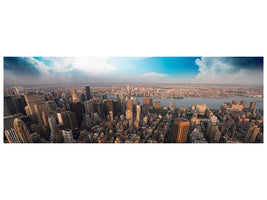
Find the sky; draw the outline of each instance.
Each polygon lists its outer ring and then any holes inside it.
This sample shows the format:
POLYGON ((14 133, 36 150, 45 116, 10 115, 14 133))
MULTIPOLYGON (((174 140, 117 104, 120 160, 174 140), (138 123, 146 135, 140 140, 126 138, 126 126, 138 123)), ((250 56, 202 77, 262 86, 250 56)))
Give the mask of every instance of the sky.
POLYGON ((263 57, 4 57, 4 81, 5 85, 20 85, 63 84, 131 84, 144 83, 167 84, 230 84, 263 85, 263 57))

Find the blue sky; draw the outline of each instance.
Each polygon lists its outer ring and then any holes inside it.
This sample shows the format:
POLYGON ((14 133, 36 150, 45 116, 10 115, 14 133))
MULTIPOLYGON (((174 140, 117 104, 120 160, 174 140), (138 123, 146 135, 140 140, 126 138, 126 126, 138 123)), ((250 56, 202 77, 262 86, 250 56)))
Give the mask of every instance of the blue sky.
POLYGON ((52 84, 63 83, 125 83, 129 84, 134 83, 170 83, 178 84, 182 83, 207 84, 244 84, 263 85, 263 57, 4 57, 4 68, 5 84, 40 84, 48 82, 52 84))

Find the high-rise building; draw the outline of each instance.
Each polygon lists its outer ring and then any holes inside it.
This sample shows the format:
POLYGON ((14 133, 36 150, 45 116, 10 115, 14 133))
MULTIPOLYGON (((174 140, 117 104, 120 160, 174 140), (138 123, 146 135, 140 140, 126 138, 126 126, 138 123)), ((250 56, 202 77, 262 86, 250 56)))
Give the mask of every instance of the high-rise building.
POLYGON ((255 142, 257 136, 259 132, 260 128, 259 129, 257 125, 253 125, 249 127, 244 138, 243 142, 246 143, 251 143, 255 142))
POLYGON ((93 104, 94 108, 94 112, 99 114, 99 115, 103 116, 104 111, 103 110, 103 104, 100 102, 94 102, 93 104))
POLYGON ((94 108, 93 101, 91 100, 87 100, 89 101, 84 101, 84 103, 85 113, 88 114, 94 113, 94 108))
POLYGON ((89 99, 90 101, 91 97, 90 87, 88 86, 85 87, 87 98, 88 101, 89 99))
POLYGON ((160 105, 161 107, 160 101, 155 101, 154 109, 155 108, 156 109, 160 109, 160 105))
POLYGON ((148 111, 150 106, 150 98, 149 97, 145 97, 143 100, 143 110, 148 111))
POLYGON ((127 109, 133 111, 133 100, 132 99, 128 99, 127 104, 127 109))
POLYGON ((72 130, 63 130, 62 133, 63 131, 64 143, 73 143, 74 141, 73 137, 72 130))
POLYGON ((114 115, 116 115, 122 112, 122 105, 120 101, 114 101, 114 115))
POLYGON ((27 115, 29 115, 34 122, 39 122, 40 118, 38 115, 38 112, 43 109, 39 109, 44 107, 41 105, 45 104, 45 98, 43 94, 40 94, 30 93, 25 95, 24 95, 27 105, 25 108, 27 115), (35 106, 36 105, 38 106, 35 106))
POLYGON ((172 137, 172 143, 186 143, 189 129, 189 121, 187 119, 181 118, 179 118, 175 120, 173 128, 172 137))
POLYGON ((55 142, 53 143, 57 143, 62 142, 60 130, 58 128, 57 123, 55 117, 51 116, 48 119, 49 124, 51 132, 50 135, 50 141, 55 142))
POLYGON ((246 102, 245 100, 241 100, 240 103, 241 106, 242 104, 244 109, 245 108, 246 102))
POLYGON ((111 110, 114 114, 114 105, 113 100, 107 100, 106 103, 106 113, 109 113, 111 110))
POLYGON ((256 105, 256 102, 251 102, 249 108, 251 109, 255 109, 256 105))
POLYGON ((132 111, 128 109, 126 111, 126 120, 133 120, 133 111, 132 111))
POLYGON ((141 105, 136 105, 137 114, 136 119, 139 123, 141 119, 141 105))
POLYGON ((80 102, 80 98, 78 96, 77 92, 75 88, 73 88, 72 95, 72 101, 75 102, 80 102))
POLYGON ((171 110, 175 110, 176 108, 176 102, 170 102, 170 108, 171 110))
POLYGON ((78 127, 80 127, 83 117, 82 110, 82 106, 80 102, 74 102, 70 103, 70 111, 74 112, 76 115, 76 116, 78 127))
POLYGON ((18 135, 18 134, 15 129, 11 128, 11 129, 4 130, 6 131, 4 132, 7 139, 9 143, 21 143, 21 141, 18 135))
POLYGON ((24 122, 21 119, 17 118, 14 121, 14 127, 22 143, 32 143, 32 141, 30 133, 24 122))

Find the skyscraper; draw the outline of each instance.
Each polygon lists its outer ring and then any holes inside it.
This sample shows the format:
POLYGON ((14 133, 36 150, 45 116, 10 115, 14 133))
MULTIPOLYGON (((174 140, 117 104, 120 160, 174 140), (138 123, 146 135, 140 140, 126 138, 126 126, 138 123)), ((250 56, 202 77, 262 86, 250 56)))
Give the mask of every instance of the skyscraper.
POLYGON ((189 121, 187 119, 181 118, 179 118, 175 120, 172 134, 172 140, 171 138, 172 143, 186 143, 189 129, 189 121))
POLYGON ((145 97, 143 100, 143 109, 147 111, 149 110, 150 105, 150 101, 149 97, 145 97))
POLYGON ((114 114, 114 105, 113 100, 107 100, 106 103, 106 113, 109 113, 111 110, 114 114))
POLYGON ((245 108, 246 102, 245 100, 241 100, 240 103, 241 106, 242 104, 244 109, 245 108))
POLYGON ((160 101, 155 101, 154 109, 155 108, 156 109, 160 109, 160 105, 161 107, 160 101))
POLYGON ((85 113, 88 114, 94 113, 94 108, 93 101, 91 100, 87 101, 84 101, 84 103, 85 113))
POLYGON ((255 142, 257 136, 259 132, 260 128, 259 129, 257 125, 253 125, 249 127, 244 138, 243 142, 246 143, 251 143, 255 142))
POLYGON ((256 105, 256 102, 251 102, 249 108, 251 109, 255 109, 256 105))
POLYGON ((128 99, 127 104, 127 109, 131 110, 132 112, 133 110, 133 100, 132 99, 128 99))
POLYGON ((50 136, 50 141, 57 142, 56 140, 57 136, 59 133, 59 131, 57 125, 56 119, 52 116, 51 115, 48 119, 48 121, 50 128, 51 131, 50 136))
POLYGON ((141 105, 138 105, 136 106, 137 114, 136 118, 139 123, 141 119, 141 105))
POLYGON ((70 110, 76 114, 76 116, 78 127, 80 127, 83 117, 82 110, 82 106, 80 102, 73 102, 71 103, 70 104, 70 110))
POLYGON ((15 129, 11 128, 12 129, 5 130, 5 132, 4 132, 7 139, 9 143, 21 143, 21 141, 15 129))
POLYGON ((30 133, 26 126, 24 122, 18 118, 17 117, 14 121, 14 127, 22 143, 32 143, 32 141, 30 133))
POLYGON ((38 94, 31 93, 24 95, 27 105, 25 108, 26 113, 29 115, 34 122, 39 122, 38 112, 40 112, 40 110, 36 110, 36 105, 39 105, 37 108, 41 108, 42 107, 41 105, 45 104, 45 98, 43 94, 38 94))
POLYGON ((132 111, 128 109, 127 111, 126 109, 126 120, 133 120, 133 111, 132 111))
POLYGON ((80 102, 80 100, 78 96, 77 92, 75 88, 73 88, 72 94, 72 98, 73 102, 80 102))
POLYGON ((62 133, 63 131, 64 143, 73 143, 74 142, 73 135, 71 130, 63 130, 62 133))
POLYGON ((87 98, 88 101, 89 99, 90 101, 91 97, 90 87, 88 86, 85 87, 87 98))

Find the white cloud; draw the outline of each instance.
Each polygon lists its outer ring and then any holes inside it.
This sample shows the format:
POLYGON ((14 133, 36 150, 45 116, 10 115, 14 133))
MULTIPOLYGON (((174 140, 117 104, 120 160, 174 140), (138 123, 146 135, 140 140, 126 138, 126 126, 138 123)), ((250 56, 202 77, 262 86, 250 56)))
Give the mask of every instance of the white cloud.
POLYGON ((207 84, 262 84, 263 82, 263 77, 262 72, 253 71, 249 69, 241 68, 237 70, 237 66, 232 65, 224 61, 223 59, 210 57, 211 58, 203 57, 200 59, 196 59, 196 63, 199 67, 199 73, 193 81, 194 83, 207 84))
POLYGON ((148 72, 150 73, 145 73, 140 75, 141 77, 154 78, 159 78, 166 77, 169 75, 163 74, 152 72, 148 72))
POLYGON ((58 57, 47 58, 50 60, 54 62, 54 70, 57 72, 66 72, 71 71, 75 69, 81 70, 93 76, 111 73, 111 72, 115 72, 117 69, 116 67, 108 63, 108 57, 64 57, 66 58, 58 57))

